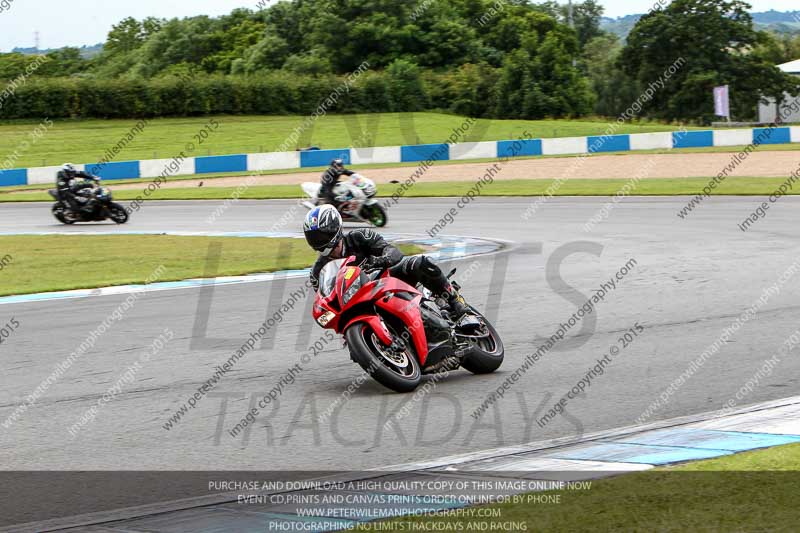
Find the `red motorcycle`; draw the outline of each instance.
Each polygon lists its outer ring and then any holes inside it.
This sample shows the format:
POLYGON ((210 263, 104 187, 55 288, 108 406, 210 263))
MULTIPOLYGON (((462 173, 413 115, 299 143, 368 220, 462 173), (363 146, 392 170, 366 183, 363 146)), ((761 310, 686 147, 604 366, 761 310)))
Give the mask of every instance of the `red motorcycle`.
MULTIPOLYGON (((327 263, 320 274, 319 289, 313 309, 313 315, 318 324, 324 328, 331 329, 344 336, 353 361, 357 363, 379 383, 397 392, 411 392, 418 386, 423 375, 448 372, 461 367, 475 374, 491 373, 501 366, 504 356, 503 344, 494 326, 471 305, 471 312, 457 323, 451 319, 447 302, 441 298, 433 299, 429 291, 420 287, 414 287, 390 275, 388 270, 365 272, 352 256, 327 263)), ((456 290, 461 289, 456 282, 452 282, 456 290)), ((455 275, 455 268, 447 277, 455 275)))

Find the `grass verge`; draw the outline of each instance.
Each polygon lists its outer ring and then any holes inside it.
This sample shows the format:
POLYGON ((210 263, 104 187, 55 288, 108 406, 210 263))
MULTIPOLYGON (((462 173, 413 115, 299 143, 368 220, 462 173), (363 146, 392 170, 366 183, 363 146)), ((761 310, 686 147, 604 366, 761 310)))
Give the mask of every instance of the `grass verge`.
POLYGON ((431 517, 410 517, 382 523, 359 526, 355 531, 467 531, 471 530, 490 531, 501 529, 474 527, 478 524, 526 523, 529 531, 564 532, 651 532, 656 531, 729 532, 796 532, 798 515, 796 497, 800 488, 800 445, 789 445, 708 460, 594 481, 589 490, 555 491, 536 494, 558 496, 548 499, 554 503, 508 503, 486 507, 499 510, 500 518, 467 518, 442 515, 431 517))
MULTIPOLYGON (((628 194, 635 196, 690 196, 698 194, 708 183, 710 178, 660 178, 641 180, 628 194)), ((762 196, 771 194, 784 182, 786 178, 730 177, 713 191, 714 195, 762 196)), ((553 195, 558 196, 614 196, 631 180, 623 179, 572 179, 563 183, 553 195)), ((497 180, 482 190, 482 196, 543 196, 554 180, 497 180)), ((167 188, 159 190, 151 195, 150 200, 222 200, 232 198, 237 187, 167 188)), ((454 197, 464 195, 475 183, 465 182, 418 183, 406 192, 405 197, 454 197)), ((252 186, 238 195, 242 199, 295 199, 300 197, 300 187, 296 185, 252 186)), ((50 195, 40 192, 0 192, 0 202, 20 202, 51 201, 50 195)), ((123 190, 114 192, 115 199, 121 201, 132 200, 141 194, 141 190, 123 190)), ((384 184, 379 186, 379 196, 388 197, 398 185, 384 184)), ((794 189, 787 194, 800 194, 800 189, 794 189)))
MULTIPOLYGON (((116 161, 144 159, 171 158, 180 153, 199 131, 213 118, 220 124, 219 129, 205 141, 194 156, 268 152, 277 150, 291 132, 302 125, 306 116, 216 116, 212 117, 161 118, 150 120, 144 131, 117 156, 116 161)), ((393 146, 410 144, 443 143, 466 118, 446 113, 424 112, 420 113, 334 114, 319 117, 298 142, 299 147, 314 145, 329 149, 357 146, 393 146)), ((64 119, 56 121, 48 133, 14 162, 17 168, 58 165, 66 161, 77 163, 96 163, 103 157, 106 149, 114 145, 128 133, 137 120, 91 120, 64 119)), ((504 140, 519 137, 526 130, 538 138, 602 135, 608 128, 609 120, 600 118, 578 120, 503 120, 481 119, 470 129, 464 141, 504 140)), ((14 153, 38 123, 30 121, 8 121, 0 125, 0 153, 14 153)), ((679 126, 644 122, 621 125, 617 133, 647 133, 679 130, 679 126)))
MULTIPOLYGON (((204 277, 211 246, 221 246, 221 253, 217 277, 309 267, 316 258, 316 254, 300 239, 216 237, 192 237, 161 235, 116 235, 108 236, 86 235, 23 235, 19 236, 0 236, 0 272, 0 296, 142 283, 163 264, 164 273, 157 281, 171 281, 204 277), (291 247, 286 259, 279 258, 280 247, 287 244, 291 247)), ((401 250, 408 254, 419 253, 420 249, 416 246, 400 245, 401 250)))

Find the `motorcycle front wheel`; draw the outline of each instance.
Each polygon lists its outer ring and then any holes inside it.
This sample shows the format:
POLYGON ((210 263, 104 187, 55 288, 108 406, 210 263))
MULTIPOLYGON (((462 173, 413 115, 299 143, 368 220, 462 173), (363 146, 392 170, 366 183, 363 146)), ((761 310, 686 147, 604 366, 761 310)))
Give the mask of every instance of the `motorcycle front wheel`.
POLYGON ((65 215, 65 209, 64 205, 60 203, 55 203, 52 208, 51 211, 54 217, 60 222, 64 224, 69 225, 74 224, 75 220, 67 218, 65 215))
POLYGON ((117 224, 123 224, 127 222, 129 217, 123 206, 117 203, 113 202, 108 205, 108 212, 111 219, 113 221, 117 224))
POLYGON ((386 387, 396 392, 404 393, 414 391, 419 384, 422 376, 418 360, 414 351, 410 346, 406 345, 406 349, 400 353, 384 345, 370 327, 363 323, 357 323, 345 331, 345 337, 353 359, 375 380, 386 387))

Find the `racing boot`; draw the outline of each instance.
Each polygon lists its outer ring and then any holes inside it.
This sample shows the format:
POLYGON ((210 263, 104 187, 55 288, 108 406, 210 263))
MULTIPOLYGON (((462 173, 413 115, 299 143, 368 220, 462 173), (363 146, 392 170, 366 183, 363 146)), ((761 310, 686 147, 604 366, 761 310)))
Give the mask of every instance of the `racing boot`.
POLYGON ((452 285, 448 284, 445 292, 442 296, 448 303, 450 307, 450 314, 453 322, 457 324, 468 314, 470 310, 464 299, 452 285))

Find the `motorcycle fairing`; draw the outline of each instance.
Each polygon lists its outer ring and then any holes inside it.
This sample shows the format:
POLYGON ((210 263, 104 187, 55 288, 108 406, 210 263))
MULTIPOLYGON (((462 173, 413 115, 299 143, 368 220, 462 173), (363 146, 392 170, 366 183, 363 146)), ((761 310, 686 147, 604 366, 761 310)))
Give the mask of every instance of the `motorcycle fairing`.
POLYGON ((409 301, 395 296, 388 298, 381 298, 376 301, 377 306, 400 318, 411 333, 412 338, 419 360, 420 364, 424 366, 428 355, 428 345, 426 335, 423 324, 422 315, 420 311, 420 304, 423 296, 417 291, 401 281, 392 279, 392 281, 396 281, 409 289, 403 292, 413 292, 413 298, 409 301))
POLYGON ((333 311, 337 317, 327 326, 341 334, 358 321, 366 322, 387 345, 392 344, 392 335, 386 329, 380 317, 372 315, 361 315, 348 321, 343 327, 339 322, 339 317, 348 310, 365 303, 372 302, 378 307, 399 318, 409 330, 421 365, 424 365, 428 355, 428 345, 423 323, 420 307, 423 296, 416 288, 396 278, 391 277, 387 271, 378 279, 367 282, 351 296, 347 303, 344 302, 344 294, 356 281, 363 282, 361 269, 354 265, 355 257, 349 257, 345 264, 347 268, 341 268, 336 277, 335 286, 338 290, 334 290, 327 298, 323 299, 319 308, 314 310, 315 319, 328 310, 333 311), (336 299, 340 310, 335 310, 333 304, 336 299))

